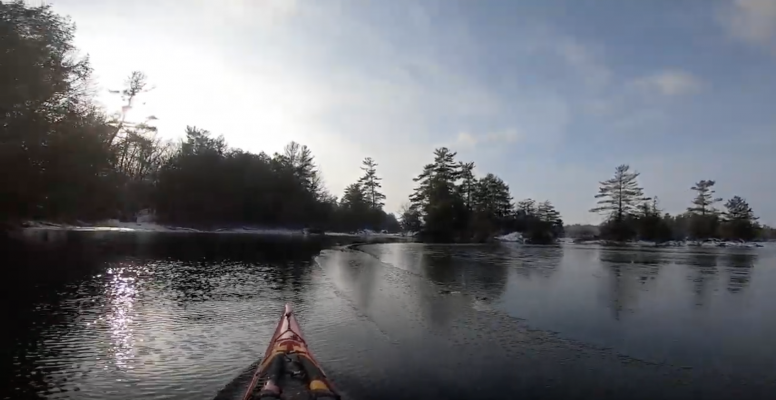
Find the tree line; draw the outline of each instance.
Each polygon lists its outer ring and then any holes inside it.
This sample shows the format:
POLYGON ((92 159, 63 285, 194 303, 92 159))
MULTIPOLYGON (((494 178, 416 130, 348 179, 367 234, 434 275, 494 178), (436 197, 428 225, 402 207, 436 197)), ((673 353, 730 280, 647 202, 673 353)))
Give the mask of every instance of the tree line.
MULTIPOLYGON (((433 159, 414 180, 417 186, 401 212, 401 222, 384 210, 385 199, 375 159, 364 158, 361 178, 347 186, 340 198, 328 192, 311 149, 291 141, 280 154, 253 153, 229 147, 224 138, 197 127, 186 127, 184 139, 174 142, 160 140, 152 115, 137 121, 129 119, 130 112, 150 89, 146 74, 132 71, 122 88, 111 92, 122 99, 122 109, 111 114, 99 107, 92 92, 92 71, 87 58, 77 56, 73 45, 74 25, 47 6, 30 6, 18 1, 0 5, 0 100, 0 167, 6 173, 0 174, 0 222, 32 219, 71 222, 112 218, 130 220, 142 209, 153 209, 161 222, 188 225, 254 225, 315 228, 345 231, 364 229, 419 232, 421 239, 444 241, 485 241, 500 233, 519 231, 532 242, 547 243, 564 234, 563 220, 551 202, 526 199, 514 203, 508 184, 491 172, 477 178, 474 163, 455 160, 458 154, 445 147, 434 150, 433 159)), ((626 165, 617 167, 614 177, 601 183, 594 212, 603 214, 606 220, 599 228, 600 237, 618 240, 640 239, 660 241, 689 238, 723 238, 748 240, 774 230, 761 226, 748 203, 737 195, 725 201, 723 212, 716 208, 723 201, 714 194, 714 180, 701 180, 691 188, 696 194, 685 213, 673 216, 660 210, 657 197, 646 197, 637 182, 639 174, 626 165)))
POLYGON ((491 172, 480 178, 474 176, 475 163, 456 161, 457 153, 443 147, 434 150, 434 161, 424 166, 423 171, 413 180, 418 184, 401 213, 401 221, 404 230, 418 232, 423 239, 437 241, 483 241, 491 239, 494 234, 508 232, 521 232, 533 243, 548 243, 563 234, 563 222, 559 213, 549 201, 538 202, 532 199, 525 199, 515 204, 511 195, 509 185, 491 172))
POLYGON ((721 198, 716 196, 714 188, 716 180, 700 180, 689 188, 696 194, 689 199, 689 206, 685 212, 674 216, 660 210, 658 197, 645 197, 643 188, 638 185, 639 172, 632 171, 629 165, 621 165, 616 168, 613 178, 600 182, 599 192, 596 196, 597 206, 589 211, 604 215, 605 221, 599 226, 599 234, 601 238, 621 241, 635 239, 662 242, 671 240, 700 239, 715 238, 733 240, 752 240, 758 238, 767 238, 773 234, 773 229, 759 224, 753 210, 745 199, 736 195, 725 201, 721 198), (721 203, 725 207, 721 210, 716 207, 721 203))
POLYGON ((375 160, 364 159, 362 178, 348 187, 340 200, 326 190, 311 149, 294 142, 289 143, 282 154, 253 153, 229 147, 223 138, 198 127, 187 127, 184 139, 174 142, 160 140, 154 122, 157 116, 149 116, 140 121, 130 121, 129 112, 149 89, 147 76, 141 72, 131 72, 123 89, 110 92, 122 99, 122 109, 110 115, 97 104, 92 93, 91 67, 87 58, 79 58, 73 45, 74 26, 69 20, 54 13, 48 5, 32 6, 16 1, 0 4, 0 74, 0 167, 5 173, 0 175, 0 221, 18 221, 32 219, 72 222, 112 218, 131 220, 141 209, 154 209, 158 219, 164 222, 194 225, 248 224, 344 230, 369 229, 399 230, 398 220, 383 210, 384 200, 375 160))

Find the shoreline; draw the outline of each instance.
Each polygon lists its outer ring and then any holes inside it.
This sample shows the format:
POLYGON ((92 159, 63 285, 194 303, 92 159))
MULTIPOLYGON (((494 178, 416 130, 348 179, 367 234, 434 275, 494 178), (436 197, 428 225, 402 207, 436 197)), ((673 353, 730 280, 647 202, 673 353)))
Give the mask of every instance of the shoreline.
POLYGON ((217 234, 242 234, 276 236, 288 236, 311 237, 320 236, 343 237, 378 237, 411 239, 411 236, 404 236, 399 233, 381 233, 368 230, 353 232, 311 231, 306 228, 299 229, 272 227, 261 227, 233 224, 229 227, 221 226, 195 228, 190 226, 178 226, 162 224, 151 222, 121 222, 117 220, 109 220, 92 223, 81 222, 76 224, 63 224, 46 221, 25 221, 18 223, 3 223, 3 230, 7 233, 22 231, 61 231, 84 232, 126 232, 149 233, 194 233, 217 234))
MULTIPOLYGON (((21 235, 25 232, 46 231, 97 232, 171 233, 186 233, 209 234, 304 237, 323 237, 382 238, 427 243, 414 236, 412 232, 400 233, 383 233, 366 230, 356 232, 310 231, 306 228, 299 229, 272 227, 262 227, 234 224, 227 226, 198 227, 169 225, 152 222, 121 222, 117 220, 108 220, 92 223, 79 221, 75 224, 59 223, 44 221, 3 222, 0 226, 0 231, 11 237, 21 235)), ((584 240, 568 238, 558 238, 555 242, 544 245, 563 245, 598 246, 614 248, 761 248, 766 246, 761 242, 729 241, 717 239, 712 239, 658 242, 646 241, 630 241, 622 242, 598 239, 584 240)), ((486 243, 509 243, 525 245, 542 245, 529 243, 518 231, 493 237, 486 243)), ((478 242, 454 242, 448 244, 472 244, 478 242)))
POLYGON ((714 239, 713 238, 698 240, 682 240, 662 242, 644 241, 629 241, 623 242, 597 239, 577 241, 573 240, 566 240, 565 243, 579 245, 599 245, 605 247, 616 247, 631 248, 635 247, 646 248, 679 248, 683 247, 690 248, 759 248, 766 247, 760 242, 754 242, 714 239))

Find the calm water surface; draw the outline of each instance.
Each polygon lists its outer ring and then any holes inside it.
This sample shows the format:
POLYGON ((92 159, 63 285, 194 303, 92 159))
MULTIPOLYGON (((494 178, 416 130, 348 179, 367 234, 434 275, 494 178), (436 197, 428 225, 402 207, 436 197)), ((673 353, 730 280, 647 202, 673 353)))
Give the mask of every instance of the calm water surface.
POLYGON ((0 398, 148 399, 236 399, 251 365, 260 359, 285 301, 293 304, 312 348, 346 399, 659 398, 772 398, 776 393, 775 249, 739 250, 613 250, 587 247, 449 246, 396 243, 344 247, 333 239, 292 241, 251 236, 100 233, 62 233, 26 246, 3 244, 2 297, 3 345, 0 349, 0 398))

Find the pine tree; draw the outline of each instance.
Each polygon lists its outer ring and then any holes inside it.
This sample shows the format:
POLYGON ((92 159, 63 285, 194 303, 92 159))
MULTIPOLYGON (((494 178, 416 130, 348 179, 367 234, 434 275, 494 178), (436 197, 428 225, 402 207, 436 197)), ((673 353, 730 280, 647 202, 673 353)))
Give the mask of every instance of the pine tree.
POLYGON ((410 198, 412 210, 418 211, 424 222, 424 235, 435 240, 449 241, 454 239, 460 232, 466 228, 468 215, 467 211, 456 184, 461 177, 460 164, 455 161, 456 153, 444 147, 434 150, 434 163, 426 165, 422 173, 413 180, 419 184, 410 198))
POLYGON ((476 190, 474 196, 474 202, 477 210, 495 219, 503 219, 512 214, 511 196, 509 192, 509 187, 503 180, 491 173, 477 181, 476 190))
POLYGON ((376 175, 376 166, 378 165, 372 158, 368 157, 364 159, 362 169, 364 172, 364 176, 357 181, 361 186, 363 188, 364 194, 372 209, 381 209, 384 205, 383 200, 387 197, 378 190, 382 187, 380 181, 383 179, 376 175))
POLYGON ((546 200, 538 205, 537 210, 535 215, 540 221, 548 223, 555 223, 559 217, 559 213, 551 203, 550 201, 546 200))
POLYGON ((714 197, 715 191, 712 187, 716 184, 714 180, 701 180, 690 189, 697 192, 696 197, 692 200, 693 207, 688 207, 688 212, 697 213, 703 216, 707 216, 707 213, 716 214, 716 211, 713 206, 714 204, 722 201, 722 198, 714 197))
POLYGON ((452 191, 456 182, 461 176, 460 164, 455 162, 456 152, 452 152, 445 146, 434 151, 435 160, 433 164, 426 164, 422 173, 412 180, 419 183, 410 197, 411 207, 421 210, 422 213, 427 213, 426 209, 429 205, 430 196, 433 192, 436 196, 449 197, 453 195, 452 191))
POLYGON ((473 208, 474 194, 476 190, 477 181, 473 174, 474 164, 473 162, 465 163, 459 163, 461 174, 461 183, 459 186, 459 191, 466 206, 467 210, 471 211, 473 208))
POLYGON ((361 184, 355 183, 346 187, 340 204, 344 207, 355 210, 363 210, 367 208, 369 204, 361 184))
POLYGON ((714 196, 715 192, 713 188, 716 182, 712 180, 701 180, 694 185, 691 189, 697 193, 692 202, 693 206, 687 209, 690 216, 688 232, 692 238, 703 238, 716 237, 720 223, 719 212, 714 208, 714 204, 723 200, 714 196))
POLYGON ((723 214, 726 221, 753 221, 759 218, 755 217, 752 209, 746 200, 738 196, 734 196, 725 203, 726 210, 723 214))
POLYGON ((400 223, 403 231, 408 232, 418 232, 421 228, 421 219, 419 211, 416 209, 411 208, 409 204, 403 204, 401 210, 400 223))
POLYGON ((723 214, 724 218, 724 228, 725 234, 728 238, 735 239, 752 240, 757 234, 757 226, 755 222, 758 218, 754 214, 752 209, 746 200, 738 196, 734 196, 725 203, 726 210, 723 214))
POLYGON ((660 242, 672 239, 671 227, 667 224, 670 219, 670 215, 666 214, 667 218, 662 215, 662 211, 659 207, 659 199, 656 197, 649 201, 645 201, 639 205, 639 212, 636 218, 636 226, 640 239, 650 241, 655 241, 660 242))
POLYGON ((515 227, 527 237, 531 243, 540 244, 546 244, 552 242, 563 234, 564 229, 562 220, 559 213, 551 203, 550 201, 544 201, 537 204, 535 200, 529 199, 521 200, 517 205, 517 213, 515 223, 515 227))
POLYGON ((314 157, 311 150, 305 145, 300 145, 293 141, 285 147, 283 157, 293 171, 296 178, 300 180, 311 195, 319 199, 322 195, 322 190, 320 174, 314 161, 314 157))
POLYGON ((463 162, 458 163, 461 173, 461 183, 458 187, 458 193, 460 193, 467 210, 471 211, 474 205, 474 194, 477 188, 477 180, 474 176, 474 163, 472 162, 467 163, 463 162))
POLYGON ((536 201, 532 199, 525 199, 518 202, 515 208, 517 213, 526 216, 534 216, 536 213, 536 201))
POLYGON ((374 224, 369 201, 365 194, 362 186, 357 182, 346 187, 340 203, 340 212, 343 224, 349 230, 362 229, 368 227, 374 228, 374 224))
POLYGON ((420 212, 424 209, 428 202, 428 195, 430 191, 433 178, 433 174, 434 164, 426 164, 423 169, 423 170, 413 181, 418 183, 418 185, 413 191, 409 198, 410 202, 410 207, 420 212))
POLYGON ((656 196, 655 198, 651 199, 647 199, 638 205, 636 217, 640 219, 648 218, 656 215, 659 216, 661 211, 658 208, 658 200, 656 196))
POLYGON ((637 178, 641 174, 637 172, 630 172, 630 167, 627 165, 621 165, 616 168, 614 177, 608 180, 600 182, 599 194, 594 197, 598 199, 598 206, 590 210, 589 212, 602 213, 617 222, 622 222, 627 217, 635 215, 639 204, 650 199, 644 196, 642 188, 638 186, 637 178))

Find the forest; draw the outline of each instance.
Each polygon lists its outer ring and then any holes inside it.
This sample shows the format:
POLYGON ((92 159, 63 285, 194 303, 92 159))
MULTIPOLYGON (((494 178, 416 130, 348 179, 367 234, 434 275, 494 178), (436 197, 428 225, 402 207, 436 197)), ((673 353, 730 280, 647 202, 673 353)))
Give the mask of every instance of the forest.
MULTIPOLYGON (((140 210, 152 210, 159 222, 184 226, 205 227, 240 225, 295 228, 312 228, 345 232, 363 229, 417 232, 423 241, 488 241, 498 234, 518 231, 534 243, 548 243, 565 234, 563 220, 551 202, 528 199, 514 202, 508 183, 490 172, 477 178, 474 163, 456 160, 456 153, 447 148, 435 149, 432 162, 426 165, 415 179, 416 187, 398 217, 384 211, 385 198, 376 160, 363 158, 361 179, 347 186, 340 198, 327 190, 311 149, 291 141, 280 154, 257 154, 229 147, 224 138, 194 126, 187 127, 183 138, 175 142, 160 139, 154 123, 158 116, 146 116, 141 122, 128 119, 129 110, 151 89, 148 77, 140 71, 130 72, 123 88, 110 92, 122 99, 121 111, 105 110, 95 99, 92 71, 88 58, 76 56, 74 25, 47 6, 30 6, 20 1, 0 4, 0 60, 0 167, 5 173, 0 175, 0 222, 9 226, 29 219, 73 223, 108 219, 133 220, 140 210)), ((603 214, 605 222, 594 230, 575 229, 575 234, 622 240, 638 239, 660 241, 676 239, 717 237, 748 240, 774 233, 770 228, 760 226, 746 200, 736 195, 724 203, 724 211, 718 211, 713 180, 701 180, 691 188, 696 193, 686 213, 674 217, 660 210, 658 199, 646 197, 638 183, 639 174, 624 165, 617 167, 613 178, 600 183, 597 207, 590 211, 603 214)))
POLYGON ((602 215, 604 222, 598 226, 572 227, 567 232, 559 213, 549 201, 538 202, 530 198, 513 203, 509 187, 503 180, 491 173, 477 180, 473 174, 474 163, 455 162, 456 153, 445 148, 435 150, 434 163, 427 165, 415 180, 418 184, 400 218, 404 229, 410 231, 419 231, 433 240, 452 241, 484 241, 499 233, 520 231, 530 243, 549 243, 561 236, 571 236, 581 239, 603 239, 618 242, 640 240, 660 243, 670 241, 717 239, 734 240, 768 240, 776 238, 775 229, 760 224, 748 202, 737 194, 726 201, 715 195, 715 180, 700 180, 688 189, 688 207, 684 213, 672 215, 661 210, 658 197, 647 197, 638 183, 639 173, 631 170, 629 165, 617 166, 613 177, 600 183, 598 194, 594 195, 598 205, 589 211, 602 215))
POLYGON ((760 224, 748 202, 742 197, 735 195, 726 201, 716 196, 714 188, 716 180, 700 180, 688 188, 695 194, 688 201, 689 206, 684 213, 673 216, 660 210, 658 198, 645 196, 643 188, 638 185, 639 172, 632 171, 629 165, 621 165, 616 168, 613 178, 600 182, 599 192, 595 197, 598 205, 589 211, 601 214, 605 219, 595 232, 591 229, 577 232, 579 236, 598 237, 610 240, 622 241, 636 239, 658 242, 689 239, 698 240, 714 238, 730 240, 738 240, 771 239, 776 237, 772 228, 760 224), (717 206, 720 202, 724 206, 721 211, 717 206))
POLYGON ((376 161, 365 157, 362 167, 363 178, 349 186, 339 200, 327 191, 311 150, 306 146, 290 142, 282 154, 252 153, 229 147, 223 138, 198 127, 187 127, 184 138, 177 142, 162 141, 154 124, 158 116, 149 116, 142 121, 129 121, 127 114, 149 89, 148 78, 141 72, 130 72, 124 88, 111 92, 122 98, 123 108, 114 114, 106 111, 95 100, 89 58, 78 58, 73 43, 74 25, 47 6, 30 6, 19 1, 0 4, 0 40, 5 51, 0 53, 0 115, 4 115, 0 129, 0 168, 13 172, 0 175, 0 221, 46 220, 72 223, 108 219, 133 220, 138 211, 151 208, 160 222, 193 226, 227 226, 235 224, 297 228, 308 227, 345 231, 368 228, 398 231, 399 225, 394 216, 383 211, 384 200, 376 161))
POLYGON ((427 164, 414 180, 417 185, 407 204, 403 208, 400 219, 404 230, 420 232, 421 238, 428 241, 459 242, 480 242, 490 240, 495 234, 507 232, 522 232, 532 243, 550 243, 563 234, 563 222, 559 213, 549 201, 538 202, 532 199, 526 199, 514 204, 509 185, 491 172, 480 178, 474 176, 474 162, 455 161, 456 153, 444 147, 435 150, 433 163, 427 164))

